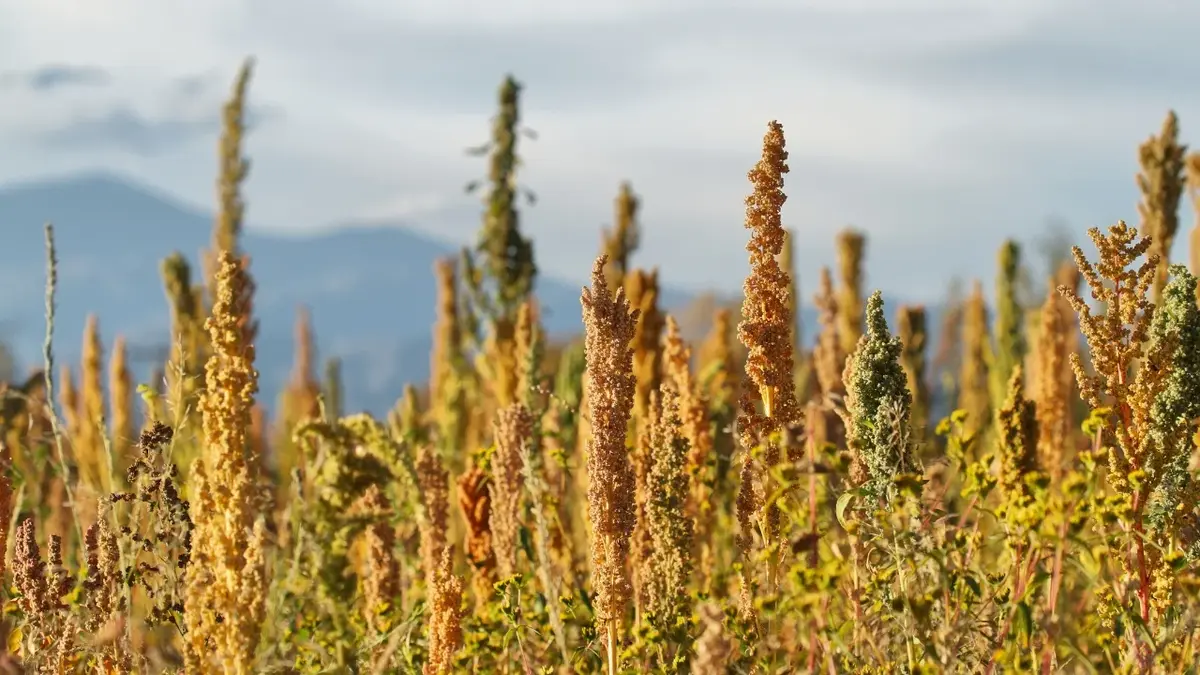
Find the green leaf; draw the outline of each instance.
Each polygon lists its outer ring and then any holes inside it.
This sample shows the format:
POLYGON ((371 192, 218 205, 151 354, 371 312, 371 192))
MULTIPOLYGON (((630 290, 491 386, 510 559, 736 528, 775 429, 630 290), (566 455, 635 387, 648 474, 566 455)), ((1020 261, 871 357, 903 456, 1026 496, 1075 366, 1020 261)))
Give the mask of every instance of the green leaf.
POLYGON ((144 383, 138 385, 136 389, 137 392, 142 399, 148 406, 152 407, 159 396, 157 391, 149 385, 144 383))
POLYGON ((1033 627, 1032 610, 1028 603, 1024 602, 1020 602, 1016 608, 1015 624, 1018 634, 1023 637, 1028 638, 1032 633, 1033 627))
POLYGON ((844 528, 848 527, 845 518, 845 512, 852 500, 857 496, 855 492, 852 491, 841 494, 836 503, 836 517, 839 523, 844 528))

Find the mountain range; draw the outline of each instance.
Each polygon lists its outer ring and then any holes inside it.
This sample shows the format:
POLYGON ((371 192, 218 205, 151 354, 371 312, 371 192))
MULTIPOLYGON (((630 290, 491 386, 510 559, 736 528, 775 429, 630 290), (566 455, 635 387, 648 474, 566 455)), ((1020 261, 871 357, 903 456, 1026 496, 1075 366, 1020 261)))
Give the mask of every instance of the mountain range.
MULTIPOLYGON (((86 315, 97 314, 106 348, 119 333, 128 340, 131 369, 139 382, 147 382, 166 357, 169 344, 169 311, 159 270, 161 260, 177 250, 193 262, 193 279, 199 279, 198 256, 209 244, 214 216, 129 178, 108 172, 93 172, 0 187, 0 315, 0 342, 12 352, 20 370, 40 365, 44 338, 45 222, 53 222, 59 269, 53 347, 59 363, 79 364, 86 315)), ((375 221, 334 224, 315 234, 293 235, 264 232, 248 224, 242 240, 256 285, 254 312, 260 324, 256 361, 260 374, 260 400, 271 409, 292 368, 294 323, 300 306, 311 313, 319 358, 336 357, 341 360, 347 410, 382 413, 392 406, 406 384, 427 379, 436 294, 433 264, 439 257, 456 256, 465 242, 444 241, 422 234, 406 223, 375 221)), ((564 280, 540 275, 536 287, 546 331, 553 337, 570 337, 581 332, 579 296, 586 279, 564 280)), ((664 286, 659 304, 678 316, 685 338, 696 339, 706 330, 715 298, 664 286)), ((817 330, 816 311, 805 303, 798 318, 805 341, 810 343, 817 330)), ((929 329, 937 331, 940 310, 930 305, 929 329)), ((896 305, 888 298, 889 319, 896 305)))
MULTIPOLYGON (((98 172, 0 187, 0 285, 0 335, 23 367, 39 364, 44 336, 45 222, 53 222, 59 267, 54 346, 59 362, 78 363, 86 315, 97 313, 106 348, 119 332, 130 344, 131 367, 139 381, 146 381, 163 359, 169 343, 168 308, 159 271, 160 260, 177 250, 193 262, 195 279, 199 275, 198 256, 210 241, 213 216, 122 176, 98 172)), ((249 224, 241 243, 251 258, 251 270, 257 286, 254 311, 261 324, 257 355, 263 401, 269 406, 291 371, 293 328, 298 307, 307 306, 312 316, 320 358, 341 358, 348 410, 384 411, 394 402, 405 384, 427 378, 431 328, 435 313, 434 260, 457 254, 463 242, 440 241, 395 222, 350 222, 325 228, 318 234, 292 236, 262 233, 249 224)), ((583 281, 574 282, 540 276, 536 289, 550 335, 569 335, 581 331, 579 297, 583 281)), ((670 308, 688 302, 688 293, 664 288, 664 304, 670 308)))

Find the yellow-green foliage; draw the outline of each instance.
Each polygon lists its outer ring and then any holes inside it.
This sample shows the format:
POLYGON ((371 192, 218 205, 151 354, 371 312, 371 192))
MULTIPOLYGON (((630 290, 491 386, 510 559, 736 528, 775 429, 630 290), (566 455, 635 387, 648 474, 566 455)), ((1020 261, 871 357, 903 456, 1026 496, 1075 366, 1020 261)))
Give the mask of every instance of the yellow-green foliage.
MULTIPOLYGON (((52 348, 56 260, 48 227, 47 346, 41 371, 24 383, 0 383, 0 577, 4 591, 0 671, 33 673, 492 673, 509 674, 944 673, 1191 673, 1200 657, 1200 498, 1195 444, 1200 418, 1200 315, 1195 274, 1154 254, 1169 250, 1181 150, 1175 116, 1143 150, 1143 220, 1158 244, 1126 224, 1088 231, 1099 260, 1074 250, 1075 274, 1058 274, 1035 322, 1017 302, 1018 247, 1009 241, 1001 251, 994 327, 980 285, 952 314, 935 368, 955 390, 925 388, 925 310, 903 307, 892 336, 880 291, 863 298, 865 232, 846 232, 837 240, 841 289, 827 270, 816 275, 821 329, 810 359, 798 353, 797 278, 782 219, 787 161, 782 124, 769 123, 745 205, 750 266, 736 327, 732 307, 706 309, 712 328, 692 359, 691 336, 660 305, 658 276, 628 268, 637 241, 636 198, 623 186, 615 224, 582 295, 582 334, 561 342, 543 333, 533 292, 533 245, 519 230, 515 205, 519 85, 506 78, 490 147, 489 188, 480 243, 462 268, 439 262, 439 309, 429 383, 409 384, 386 419, 342 412, 342 379, 335 359, 318 386, 308 321, 300 321, 296 372, 270 438, 259 403, 250 257, 238 245, 248 62, 227 105, 220 154, 220 212, 201 284, 180 254, 163 262, 172 343, 165 392, 143 384, 142 431, 136 432, 124 342, 116 340, 105 393, 98 320, 89 321, 83 364, 55 364, 52 348), (813 386, 796 388, 796 371, 807 369, 813 386), (1080 277, 1098 304, 1079 295, 1080 277)), ((1200 159, 1188 168, 1199 191, 1200 159)))

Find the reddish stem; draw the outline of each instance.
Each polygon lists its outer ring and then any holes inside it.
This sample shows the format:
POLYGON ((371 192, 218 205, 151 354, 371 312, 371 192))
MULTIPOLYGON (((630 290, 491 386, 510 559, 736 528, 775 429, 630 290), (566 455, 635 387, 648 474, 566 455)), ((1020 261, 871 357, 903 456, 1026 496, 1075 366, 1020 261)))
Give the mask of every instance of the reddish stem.
MULTIPOLYGON (((1051 578, 1048 602, 1048 613, 1051 620, 1055 620, 1057 602, 1061 585, 1067 526, 1075 505, 1071 504, 1069 508, 1064 510, 1063 521, 1060 525, 1058 534, 1059 538, 1056 549, 1051 578)), ((1045 675, 1050 675, 1057 634, 1057 622, 1051 625, 1047 642, 1043 655, 1041 672, 1045 675)))
MULTIPOLYGON (((1014 592, 1009 604, 1015 604, 1020 596, 1024 593, 1025 587, 1032 575, 1039 559, 1038 555, 1031 555, 1029 559, 1023 574, 1021 568, 1021 555, 1022 549, 1018 547, 1014 567, 1015 577, 1014 582, 1014 592)), ((995 654, 1004 638, 1011 628, 1014 612, 1010 610, 1001 629, 995 636, 995 650, 986 670, 986 675, 993 675, 996 665, 996 658, 995 654)))

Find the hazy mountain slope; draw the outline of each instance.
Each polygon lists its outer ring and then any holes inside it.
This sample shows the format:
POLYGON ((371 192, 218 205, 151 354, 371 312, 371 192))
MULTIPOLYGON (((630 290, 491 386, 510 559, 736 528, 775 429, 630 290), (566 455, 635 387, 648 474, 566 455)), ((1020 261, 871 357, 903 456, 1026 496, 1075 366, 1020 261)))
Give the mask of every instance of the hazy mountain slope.
MULTIPOLYGON (((63 362, 77 363, 84 317, 92 312, 98 313, 106 346, 119 331, 134 345, 133 364, 140 378, 147 378, 153 365, 160 362, 167 343, 167 311, 158 269, 160 260, 174 250, 182 251, 195 264, 210 235, 212 216, 112 174, 94 173, 0 188, 0 230, 5 233, 0 255, 0 335, 12 343, 22 364, 39 363, 43 331, 44 221, 54 222, 59 260, 59 286, 55 347, 63 362)), ((259 365, 268 404, 290 369, 293 320, 300 303, 312 309, 320 353, 343 358, 348 407, 380 411, 394 400, 405 382, 423 379, 428 371, 429 330, 434 316, 435 285, 432 269, 435 258, 456 253, 458 245, 434 240, 396 223, 359 223, 304 237, 269 236, 248 232, 244 242, 258 287, 255 310, 260 322, 259 365)), ((541 277, 537 294, 547 310, 547 329, 556 334, 579 330, 579 283, 541 277)), ((688 295, 668 290, 666 304, 685 302, 688 295)))

